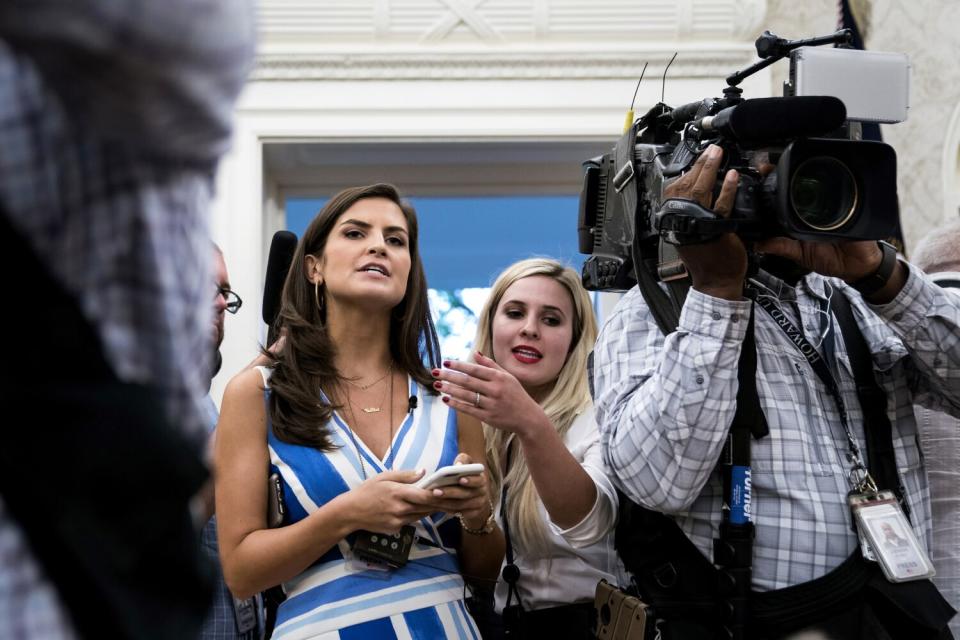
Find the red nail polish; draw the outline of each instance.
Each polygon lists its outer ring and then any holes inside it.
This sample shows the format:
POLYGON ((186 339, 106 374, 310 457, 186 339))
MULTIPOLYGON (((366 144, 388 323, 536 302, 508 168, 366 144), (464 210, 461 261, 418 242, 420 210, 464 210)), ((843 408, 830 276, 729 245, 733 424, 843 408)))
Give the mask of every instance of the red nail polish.
POLYGON ((443 402, 449 404, 450 398, 446 396, 445 396, 441 398, 443 402))
POLYGON ((440 372, 438 369, 433 369, 431 372, 432 376, 437 377, 439 376, 440 372))
POLYGON ((438 389, 438 390, 442 388, 442 383, 438 381, 437 381, 433 383, 434 388, 438 389))
POLYGON ((451 362, 448 360, 444 360, 442 364, 443 364, 444 367, 450 367, 451 362))

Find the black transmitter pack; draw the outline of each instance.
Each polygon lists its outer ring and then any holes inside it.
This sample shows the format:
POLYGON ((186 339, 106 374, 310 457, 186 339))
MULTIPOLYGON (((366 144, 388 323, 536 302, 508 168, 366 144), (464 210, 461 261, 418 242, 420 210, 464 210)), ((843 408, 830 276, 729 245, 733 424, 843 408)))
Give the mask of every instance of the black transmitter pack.
POLYGON ((408 561, 409 556, 415 537, 415 527, 406 524, 397 534, 383 534, 362 530, 358 531, 352 549, 355 556, 362 561, 383 564, 391 568, 396 569, 403 567, 408 561))

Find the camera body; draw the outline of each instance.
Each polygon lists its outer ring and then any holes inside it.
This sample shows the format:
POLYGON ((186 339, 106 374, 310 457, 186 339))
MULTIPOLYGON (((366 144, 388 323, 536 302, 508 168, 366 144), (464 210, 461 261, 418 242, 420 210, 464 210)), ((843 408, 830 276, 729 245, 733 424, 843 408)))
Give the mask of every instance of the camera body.
POLYGON ((744 99, 730 77, 722 98, 708 98, 675 108, 659 103, 633 124, 610 153, 585 161, 578 225, 579 251, 590 255, 583 266, 583 284, 590 290, 625 290, 637 283, 636 263, 664 282, 685 277, 685 270, 677 258, 675 245, 709 242, 723 233, 735 232, 747 242, 781 235, 809 241, 885 239, 894 234, 899 223, 896 183, 896 154, 888 144, 860 139, 860 122, 893 122, 905 119, 908 106, 909 68, 905 55, 805 47, 780 53, 780 58, 790 54, 791 73, 782 98, 744 99), (724 149, 724 161, 716 179, 715 195, 727 170, 736 169, 741 177, 732 213, 727 220, 689 201, 664 198, 664 190, 684 173, 711 143, 724 149), (812 92, 833 91, 833 96, 812 92))

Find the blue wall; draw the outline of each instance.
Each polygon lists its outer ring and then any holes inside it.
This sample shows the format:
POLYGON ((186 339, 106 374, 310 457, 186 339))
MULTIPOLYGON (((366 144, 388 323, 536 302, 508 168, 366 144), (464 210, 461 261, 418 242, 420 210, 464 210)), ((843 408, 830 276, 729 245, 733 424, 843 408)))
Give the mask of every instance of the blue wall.
MULTIPOLYGON (((447 290, 489 286, 499 272, 514 261, 536 255, 553 257, 572 266, 579 272, 584 257, 577 252, 577 236, 576 231, 578 200, 577 196, 479 196, 475 197, 413 197, 409 199, 417 210, 420 227, 421 252, 430 288, 447 290)), ((327 199, 288 199, 286 206, 287 228, 300 236, 327 199)))

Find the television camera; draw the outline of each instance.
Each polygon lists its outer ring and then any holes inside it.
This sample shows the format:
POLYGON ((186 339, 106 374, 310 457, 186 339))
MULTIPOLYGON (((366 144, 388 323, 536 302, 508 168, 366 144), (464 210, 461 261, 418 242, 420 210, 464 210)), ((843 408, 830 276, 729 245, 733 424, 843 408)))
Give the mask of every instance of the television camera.
POLYGON ((852 41, 849 29, 826 36, 791 42, 765 31, 755 43, 760 62, 729 76, 722 97, 704 99, 674 108, 659 102, 632 124, 610 153, 586 161, 578 221, 579 251, 590 255, 583 267, 583 283, 590 290, 626 290, 648 275, 667 283, 685 278, 686 273, 674 246, 706 242, 731 231, 747 241, 783 235, 809 241, 884 239, 894 234, 899 221, 896 181, 896 153, 888 144, 861 139, 861 122, 897 123, 906 119, 909 93, 909 65, 906 55, 839 48, 815 48, 824 44, 844 45, 852 41), (711 143, 724 149, 724 161, 715 184, 717 194, 728 169, 736 169, 741 177, 731 215, 725 219, 689 200, 663 198, 664 189, 682 175, 711 143), (739 84, 750 75, 787 56, 791 63, 783 97, 744 99, 739 84), (772 171, 761 170, 766 163, 776 166, 772 171))

